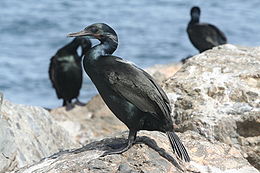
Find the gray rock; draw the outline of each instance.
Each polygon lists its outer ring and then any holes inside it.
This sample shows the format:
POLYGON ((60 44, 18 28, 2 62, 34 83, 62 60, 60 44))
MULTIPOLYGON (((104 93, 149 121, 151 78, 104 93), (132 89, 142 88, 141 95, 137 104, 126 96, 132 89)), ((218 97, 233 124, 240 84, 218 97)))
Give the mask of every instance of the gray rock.
POLYGON ((174 109, 174 117, 177 129, 181 132, 188 130, 193 130, 213 141, 216 140, 238 147, 243 151, 243 155, 247 158, 250 163, 260 170, 260 47, 252 48, 238 47, 231 45, 224 45, 205 52, 190 59, 184 65, 178 72, 164 83, 164 88, 167 92, 172 102, 174 109))
POLYGON ((51 110, 51 114, 58 124, 65 128, 73 138, 77 142, 82 145, 93 141, 94 140, 98 140, 111 135, 117 132, 120 132, 127 129, 125 125, 119 120, 113 114, 108 108, 103 101, 99 95, 97 95, 90 100, 85 106, 77 106, 73 109, 67 112, 64 107, 58 108, 51 110))
POLYGON ((171 64, 159 65, 155 65, 144 70, 154 77, 159 84, 162 84, 162 82, 170 77, 176 73, 182 66, 182 64, 180 63, 176 64, 171 64))
POLYGON ((14 104, 4 99, 1 106, 0 115, 0 172, 4 172, 14 170, 32 163, 37 162, 41 159, 61 150, 65 148, 69 148, 77 146, 74 141, 71 140, 69 134, 57 124, 47 111, 42 108, 38 107, 29 106, 14 104))
POLYGON ((189 149, 192 160, 190 163, 184 163, 176 158, 174 154, 173 154, 166 135, 158 132, 149 132, 143 131, 139 133, 138 144, 136 144, 129 150, 123 154, 117 155, 112 155, 104 157, 99 156, 106 150, 110 149, 108 145, 126 141, 120 137, 126 138, 127 133, 120 134, 114 138, 108 138, 103 140, 90 143, 81 148, 78 149, 56 154, 37 163, 19 170, 18 173, 28 173, 26 172, 43 173, 51 172, 60 173, 75 173, 79 172, 94 173, 113 172, 122 173, 168 173, 172 172, 177 173, 183 172, 192 173, 196 172, 199 173, 229 173, 233 172, 240 173, 254 173, 258 171, 248 163, 246 159, 244 159, 239 150, 234 147, 229 146, 220 142, 211 143, 204 137, 195 132, 189 131, 179 135, 186 146, 189 149), (182 171, 176 167, 180 167, 184 170, 182 171))
MULTIPOLYGON (((107 172, 130 172, 134 173, 181 172, 181 168, 184 172, 211 173, 229 173, 233 172, 244 173, 252 173, 259 172, 252 165, 258 168, 259 150, 259 95, 259 66, 260 48, 247 48, 225 45, 205 52, 188 60, 180 70, 163 84, 171 100, 176 127, 178 134, 186 147, 192 159, 191 163, 184 163, 173 154, 167 137, 163 133, 142 131, 138 135, 138 142, 128 151, 123 154, 100 157, 104 151, 110 149, 109 144, 126 142, 127 132, 123 133, 111 134, 127 129, 107 108, 98 96, 94 97, 85 107, 77 107, 73 110, 68 112, 60 108, 50 111, 55 120, 50 120, 64 126, 74 140, 85 145, 77 149, 71 149, 64 147, 64 151, 56 153, 50 152, 49 157, 21 168, 18 172, 44 172, 92 172, 96 173, 107 172)), ((159 81, 163 81, 165 76, 161 69, 159 81)), ((11 133, 7 128, 5 134, 11 133)), ((154 74, 158 74, 155 70, 154 74)))

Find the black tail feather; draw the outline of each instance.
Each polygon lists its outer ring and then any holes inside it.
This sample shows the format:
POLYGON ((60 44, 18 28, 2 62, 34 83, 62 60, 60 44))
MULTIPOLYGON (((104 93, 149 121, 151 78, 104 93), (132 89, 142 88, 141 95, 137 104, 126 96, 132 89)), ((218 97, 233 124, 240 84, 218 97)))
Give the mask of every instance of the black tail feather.
POLYGON ((179 157, 187 162, 191 161, 190 160, 189 154, 188 153, 184 146, 181 142, 178 136, 173 132, 166 132, 167 135, 170 141, 172 147, 174 151, 175 152, 176 152, 179 157))

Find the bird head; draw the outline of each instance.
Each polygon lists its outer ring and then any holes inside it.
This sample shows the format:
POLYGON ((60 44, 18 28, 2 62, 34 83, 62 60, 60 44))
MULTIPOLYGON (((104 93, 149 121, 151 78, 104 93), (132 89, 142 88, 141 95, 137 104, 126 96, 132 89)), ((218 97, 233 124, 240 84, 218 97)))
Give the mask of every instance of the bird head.
POLYGON ((191 8, 190 14, 192 18, 199 18, 201 12, 199 7, 197 6, 195 6, 191 8))
POLYGON ((105 40, 111 39, 112 41, 117 43, 118 41, 117 35, 116 33, 111 27, 104 23, 96 23, 87 27, 83 30, 78 32, 68 34, 67 36, 70 37, 89 36, 88 37, 97 39, 102 42, 107 41, 105 40))

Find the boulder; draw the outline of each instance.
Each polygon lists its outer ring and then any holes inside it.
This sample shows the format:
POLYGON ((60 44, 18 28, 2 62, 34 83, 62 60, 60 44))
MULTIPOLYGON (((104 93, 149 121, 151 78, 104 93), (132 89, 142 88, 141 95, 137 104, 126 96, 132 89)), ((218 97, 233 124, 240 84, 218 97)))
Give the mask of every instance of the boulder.
POLYGON ((142 131, 138 133, 137 143, 129 150, 123 154, 101 157, 103 152, 110 149, 110 145, 126 142, 127 132, 123 132, 126 128, 108 109, 99 96, 94 97, 86 106, 80 107, 76 106, 72 111, 66 111, 63 107, 51 111, 53 123, 58 124, 68 131, 72 140, 84 146, 73 148, 64 146, 63 151, 53 152, 39 161, 21 168, 18 172, 58 172, 115 172, 119 173, 128 172, 172 172, 227 173, 235 172, 242 173, 253 173, 258 172, 259 167, 259 141, 260 91, 260 73, 260 48, 252 48, 224 45, 205 52, 189 59, 177 73, 166 80, 166 76, 173 72, 168 70, 150 71, 153 75, 158 74, 163 77, 158 80, 162 85, 170 99, 173 110, 172 114, 178 134, 189 152, 192 162, 184 163, 176 157, 172 150, 166 135, 159 132, 142 131))
POLYGON ((159 84, 162 84, 164 80, 165 80, 174 75, 182 66, 182 64, 180 63, 177 63, 173 64, 166 64, 160 65, 162 64, 155 65, 144 70, 154 77, 159 84))
POLYGON ((204 137, 195 132, 190 131, 180 134, 178 134, 188 149, 189 149, 192 160, 190 163, 185 163, 175 157, 170 146, 166 135, 158 132, 153 132, 141 131, 137 139, 138 143, 134 145, 131 149, 124 153, 119 155, 112 155, 101 157, 101 154, 106 150, 110 149, 109 145, 125 142, 128 133, 124 133, 116 135, 117 138, 109 138, 98 141, 92 142, 80 148, 57 153, 33 165, 21 169, 16 173, 28 173, 26 172, 43 173, 51 172, 60 173, 73 173, 77 172, 88 173, 101 173, 105 172, 128 173, 137 173, 141 172, 146 173, 179 173, 183 172, 192 173, 229 173, 233 172, 240 173, 254 173, 258 171, 245 160, 238 149, 220 142, 210 142, 204 137))
POLYGON ((241 150, 245 158, 260 171, 260 47, 251 48, 247 47, 241 47, 230 45, 224 45, 205 52, 189 59, 176 74, 163 83, 163 87, 167 92, 172 104, 174 110, 173 115, 175 120, 176 128, 179 132, 183 132, 189 130, 195 131, 212 141, 217 140, 236 147, 241 150))
POLYGON ((16 170, 21 167, 37 162, 41 159, 61 150, 75 147, 79 145, 72 141, 68 133, 56 123, 49 113, 49 112, 39 107, 20 105, 12 103, 6 100, 3 100, 1 96, 0 97, 0 118, 0 173, 13 170, 16 170))
POLYGON ((65 107, 62 107, 51 110, 50 112, 53 117, 59 125, 65 128, 74 139, 78 143, 83 145, 94 140, 102 139, 107 136, 111 135, 111 134, 127 130, 127 127, 119 120, 116 117, 108 108, 103 101, 99 94, 93 97, 85 106, 79 106, 75 105, 75 108, 69 111, 66 111, 65 107))
MULTIPOLYGON (((164 69, 179 69, 180 65, 175 66, 165 65, 166 68, 162 65, 147 69, 148 72, 158 79, 156 76, 160 76, 158 81, 163 83, 163 87, 166 91, 171 101, 173 108, 173 117, 175 121, 177 131, 182 132, 189 130, 194 131, 205 137, 212 142, 217 141, 223 142, 236 148, 242 152, 242 156, 248 160, 254 166, 259 169, 259 145, 260 121, 259 104, 260 92, 259 94, 260 48, 255 48, 241 47, 230 45, 224 45, 205 52, 188 60, 178 72, 166 81, 163 81, 171 74, 177 72, 164 69)), ((97 136, 102 138, 112 133, 121 131, 124 127, 108 109, 100 98, 100 96, 97 96, 89 102, 88 109, 93 117, 107 116, 94 121, 96 123, 101 120, 108 119, 101 123, 102 128, 109 127, 110 131, 98 133, 97 136), (115 124, 105 123, 111 118, 115 124), (118 127, 117 129, 113 129, 113 126, 118 127)), ((96 126, 92 131, 101 127, 96 126)), ((86 126, 86 128, 90 127, 92 123, 86 126)))

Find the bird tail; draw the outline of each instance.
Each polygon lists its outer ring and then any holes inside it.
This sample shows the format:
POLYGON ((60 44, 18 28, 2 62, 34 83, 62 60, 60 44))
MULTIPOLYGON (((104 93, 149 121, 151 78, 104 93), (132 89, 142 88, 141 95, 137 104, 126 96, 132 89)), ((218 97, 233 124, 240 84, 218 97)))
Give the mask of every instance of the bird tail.
POLYGON ((187 162, 191 161, 190 160, 189 154, 188 153, 184 146, 181 142, 178 136, 173 132, 166 132, 167 135, 169 139, 174 152, 176 152, 179 157, 187 162))

